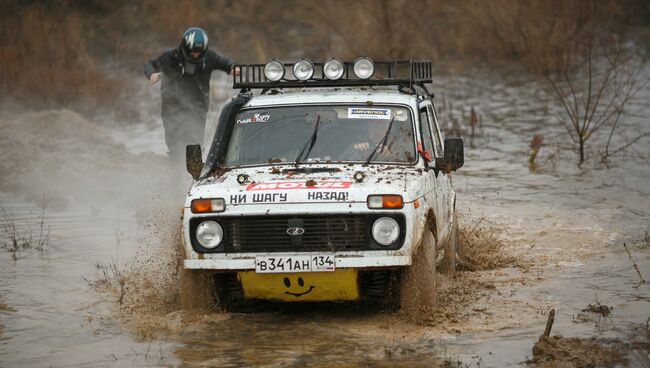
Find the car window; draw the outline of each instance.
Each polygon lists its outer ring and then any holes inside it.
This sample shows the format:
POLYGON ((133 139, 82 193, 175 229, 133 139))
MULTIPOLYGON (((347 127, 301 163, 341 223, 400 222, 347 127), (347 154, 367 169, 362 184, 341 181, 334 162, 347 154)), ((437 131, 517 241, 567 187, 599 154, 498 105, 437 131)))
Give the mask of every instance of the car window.
POLYGON ((415 138, 410 110, 406 107, 397 106, 333 105, 324 106, 304 105, 266 108, 253 108, 242 110, 236 115, 232 135, 228 144, 224 165, 230 167, 241 165, 252 165, 286 163, 293 163, 299 158, 301 163, 312 163, 365 162, 372 156, 372 162, 383 162, 412 163, 416 161, 415 138))
POLYGON ((424 150, 430 154, 430 157, 433 157, 435 152, 433 150, 433 143, 431 133, 429 126, 429 119, 426 108, 420 108, 420 131, 422 132, 422 136, 424 148, 424 150))
POLYGON ((431 126, 433 134, 433 140, 435 148, 436 157, 443 157, 443 149, 441 137, 436 114, 435 115, 435 110, 432 105, 428 105, 427 110, 430 116, 431 126))

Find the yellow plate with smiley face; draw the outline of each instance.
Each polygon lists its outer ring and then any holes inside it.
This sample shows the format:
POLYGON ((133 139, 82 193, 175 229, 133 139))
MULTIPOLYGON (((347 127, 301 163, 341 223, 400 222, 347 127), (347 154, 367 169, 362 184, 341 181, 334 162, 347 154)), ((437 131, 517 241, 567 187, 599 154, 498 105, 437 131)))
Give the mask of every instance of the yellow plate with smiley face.
POLYGON ((290 302, 327 301, 351 301, 359 299, 359 294, 356 269, 338 269, 332 272, 282 273, 275 274, 263 273, 257 273, 253 271, 237 272, 243 288, 245 298, 254 299, 260 299, 290 302))

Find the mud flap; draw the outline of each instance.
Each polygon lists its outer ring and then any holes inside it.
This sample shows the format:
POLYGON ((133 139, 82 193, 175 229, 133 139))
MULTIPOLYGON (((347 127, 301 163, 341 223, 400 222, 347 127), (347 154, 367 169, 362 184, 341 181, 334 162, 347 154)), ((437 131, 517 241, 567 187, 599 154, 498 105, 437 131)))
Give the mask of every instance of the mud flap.
POLYGON ((249 299, 259 299, 289 302, 334 301, 351 301, 359 299, 358 274, 357 269, 339 269, 333 272, 296 273, 262 274, 251 271, 237 273, 244 291, 244 298, 249 299))

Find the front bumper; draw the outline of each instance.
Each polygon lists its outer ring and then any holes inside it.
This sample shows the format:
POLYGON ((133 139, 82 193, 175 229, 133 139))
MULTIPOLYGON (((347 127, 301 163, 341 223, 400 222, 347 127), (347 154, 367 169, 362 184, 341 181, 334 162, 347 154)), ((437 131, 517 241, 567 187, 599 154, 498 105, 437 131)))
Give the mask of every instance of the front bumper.
MULTIPOLYGON (((383 268, 407 266, 411 265, 411 257, 404 255, 363 255, 336 255, 336 268, 383 268)), ((222 258, 198 259, 186 259, 184 263, 185 269, 199 269, 221 271, 228 271, 251 270, 255 269, 255 254, 242 254, 225 256, 222 258)), ((306 253, 273 253, 272 255, 285 255, 289 256, 296 255, 303 255, 306 253)), ((271 255, 267 254, 259 255, 271 255)))

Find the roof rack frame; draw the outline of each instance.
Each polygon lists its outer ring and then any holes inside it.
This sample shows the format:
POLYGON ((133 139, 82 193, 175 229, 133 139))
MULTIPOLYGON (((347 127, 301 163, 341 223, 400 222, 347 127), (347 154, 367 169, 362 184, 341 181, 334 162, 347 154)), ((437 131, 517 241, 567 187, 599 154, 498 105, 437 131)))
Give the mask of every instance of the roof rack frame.
POLYGON ((234 76, 233 89, 270 89, 293 88, 340 87, 373 86, 394 86, 407 87, 415 92, 415 86, 421 87, 426 91, 425 83, 432 83, 432 62, 428 60, 397 60, 395 61, 374 61, 375 69, 374 75, 367 79, 360 79, 354 75, 353 68, 354 62, 344 62, 345 70, 342 77, 336 81, 325 78, 323 71, 323 63, 314 63, 314 75, 308 80, 304 81, 288 78, 293 76, 292 68, 295 63, 283 63, 285 70, 285 76, 278 82, 269 81, 264 74, 264 64, 236 64, 240 69, 240 75, 234 76))

